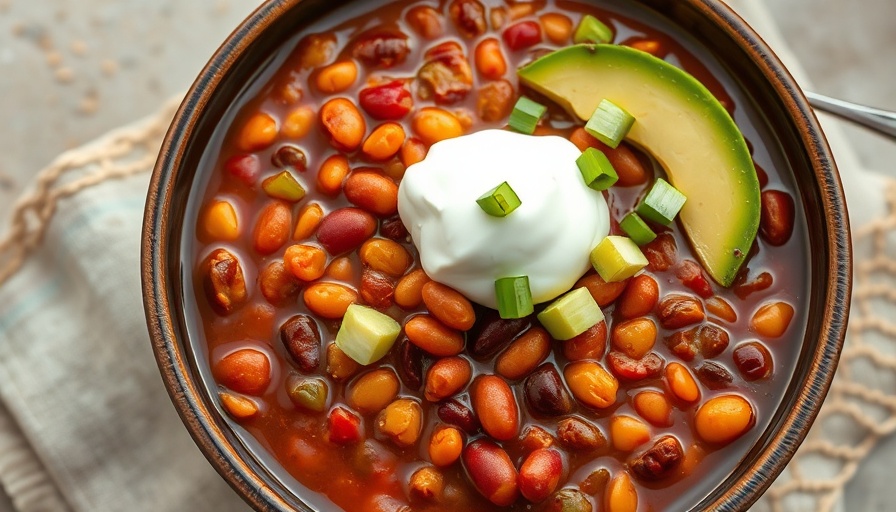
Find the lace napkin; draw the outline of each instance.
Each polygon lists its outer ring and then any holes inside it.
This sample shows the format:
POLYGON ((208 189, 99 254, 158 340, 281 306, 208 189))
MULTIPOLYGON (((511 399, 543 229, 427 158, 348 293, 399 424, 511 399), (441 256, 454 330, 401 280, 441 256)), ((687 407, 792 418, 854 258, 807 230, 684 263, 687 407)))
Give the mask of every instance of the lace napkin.
MULTIPOLYGON (((159 377, 145 328, 139 279, 140 229, 149 171, 176 105, 174 100, 148 119, 115 131, 89 145, 63 154, 39 175, 33 191, 19 202, 0 246, 0 450, 0 483, 20 511, 227 511, 247 508, 203 458, 178 418, 159 377)), ((840 167, 851 210, 856 256, 855 302, 842 367, 816 426, 792 463, 759 504, 756 509, 793 510, 831 510, 843 487, 880 438, 896 430, 896 357, 892 340, 896 337, 896 263, 888 258, 896 241, 896 185, 877 174, 862 170, 835 122, 823 120, 840 167)), ((761 32, 806 85, 760 2, 731 2, 761 32)))

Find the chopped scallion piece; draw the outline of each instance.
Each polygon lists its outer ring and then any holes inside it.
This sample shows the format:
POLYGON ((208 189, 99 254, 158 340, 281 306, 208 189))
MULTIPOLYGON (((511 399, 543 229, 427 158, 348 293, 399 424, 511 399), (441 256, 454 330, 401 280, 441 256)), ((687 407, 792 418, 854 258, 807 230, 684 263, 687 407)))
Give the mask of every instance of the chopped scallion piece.
POLYGON ((501 278, 495 281, 495 289, 497 300, 499 315, 502 319, 514 319, 526 317, 534 311, 528 276, 518 276, 501 278))
POLYGON ((509 184, 505 181, 493 189, 487 192, 477 200, 477 204, 489 215, 497 217, 503 217, 509 214, 521 205, 521 201, 509 184))
POLYGON ((262 182, 262 187, 269 197, 293 202, 297 202, 305 196, 306 191, 292 175, 289 171, 285 170, 275 175, 267 178, 262 182))
POLYGON ((598 106, 585 126, 585 130, 590 134, 611 148, 616 148, 628 133, 636 119, 628 112, 611 101, 603 99, 598 106))
POLYGON ((648 261, 636 244, 630 238, 619 236, 606 236, 592 251, 590 257, 592 265, 605 282, 619 282, 631 277, 647 265, 648 261))
POLYGON ((537 315, 538 320, 554 339, 561 340, 568 340, 584 332, 605 318, 603 313, 591 294, 585 287, 570 291, 552 303, 537 315))
POLYGON ((604 153, 596 148, 587 148, 576 161, 585 182, 589 187, 595 190, 602 191, 607 189, 617 182, 618 176, 614 168, 604 153))
POLYGON ((598 44, 611 43, 614 36, 613 30, 607 25, 591 15, 586 15, 581 21, 574 34, 573 39, 575 44, 588 43, 594 43, 598 44))
POLYGON ((533 134, 540 119, 546 111, 546 107, 523 96, 521 96, 515 105, 509 119, 508 123, 511 128, 522 133, 529 134, 533 134))
POLYGON ((401 330, 401 326, 392 318, 372 308, 356 304, 350 304, 347 309, 335 340, 336 345, 347 355, 361 365, 368 365, 382 358, 391 349, 401 330))
POLYGON ((656 234, 636 212, 630 212, 624 217, 620 223, 620 228, 639 246, 647 244, 656 238, 656 234))
POLYGON ((661 224, 666 225, 670 224, 686 202, 686 198, 683 194, 661 178, 654 183, 652 188, 636 208, 636 212, 643 218, 661 224))

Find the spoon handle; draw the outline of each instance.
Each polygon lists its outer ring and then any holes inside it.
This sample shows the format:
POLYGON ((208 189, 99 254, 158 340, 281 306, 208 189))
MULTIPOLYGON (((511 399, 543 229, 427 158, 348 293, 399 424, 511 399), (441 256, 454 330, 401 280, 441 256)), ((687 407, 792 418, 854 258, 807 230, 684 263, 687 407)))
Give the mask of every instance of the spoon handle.
POLYGON ((896 139, 896 112, 892 112, 865 106, 841 100, 810 92, 805 92, 806 96, 813 107, 820 110, 854 122, 867 128, 896 139))

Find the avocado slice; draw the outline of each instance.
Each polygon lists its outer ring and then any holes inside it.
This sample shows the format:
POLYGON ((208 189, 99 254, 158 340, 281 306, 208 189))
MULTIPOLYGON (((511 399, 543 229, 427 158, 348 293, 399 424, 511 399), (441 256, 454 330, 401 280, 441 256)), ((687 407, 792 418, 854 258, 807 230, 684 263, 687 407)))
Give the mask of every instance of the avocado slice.
POLYGON ((519 69, 518 74, 523 84, 553 100, 575 117, 587 121, 602 99, 609 99, 637 118, 626 139, 651 154, 665 170, 672 185, 688 198, 680 213, 681 222, 696 254, 711 277, 724 287, 731 285, 756 236, 760 218, 760 193, 757 174, 743 136, 726 110, 699 81, 681 69, 647 53, 624 46, 599 44, 595 45, 575 45, 550 53, 519 69))

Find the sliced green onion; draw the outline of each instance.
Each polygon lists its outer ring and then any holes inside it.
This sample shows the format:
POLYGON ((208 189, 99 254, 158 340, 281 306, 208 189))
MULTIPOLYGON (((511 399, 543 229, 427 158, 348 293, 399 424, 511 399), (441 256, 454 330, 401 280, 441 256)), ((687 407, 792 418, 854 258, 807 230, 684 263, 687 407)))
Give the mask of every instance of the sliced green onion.
POLYGON ((618 176, 614 168, 604 153, 596 148, 588 148, 576 161, 585 182, 589 187, 595 190, 602 191, 608 189, 618 180, 618 176))
POLYGON ((636 212, 630 212, 624 217, 620 223, 620 228, 639 246, 647 244, 656 238, 656 234, 636 212))
POLYGON ((401 326, 392 318, 372 308, 356 304, 351 304, 346 311, 342 323, 336 336, 335 343, 343 352, 361 365, 368 365, 382 358, 391 349, 401 330, 401 326))
POLYGON ((487 192, 477 199, 477 203, 487 214, 497 217, 503 217, 509 214, 521 205, 521 201, 515 192, 506 181, 487 192))
POLYGON ((275 175, 267 178, 263 181, 262 186, 263 190, 272 198, 280 199, 292 202, 296 202, 302 199, 305 195, 306 191, 292 175, 289 171, 285 170, 275 175))
POLYGON ((584 332, 605 318, 603 313, 591 294, 585 287, 570 291, 552 303, 537 315, 538 320, 554 339, 561 340, 568 340, 584 332))
POLYGON ((628 133, 636 119, 628 112, 611 101, 603 99, 598 106, 585 126, 585 130, 590 134, 611 148, 616 148, 628 133))
POLYGON ((517 276, 501 278, 495 281, 495 289, 497 300, 499 315, 502 319, 514 319, 526 317, 534 311, 528 276, 517 276))
POLYGON ((647 195, 636 208, 636 212, 645 219, 661 224, 666 225, 670 224, 686 202, 686 198, 683 194, 660 177, 655 183, 647 195))
POLYGON ((619 282, 631 277, 647 265, 648 261, 639 248, 630 238, 619 236, 606 236, 592 251, 590 257, 591 263, 600 276, 607 282, 619 282))
POLYGON ((508 123, 511 128, 522 133, 533 134, 539 121, 548 108, 523 96, 521 96, 515 105, 509 119, 508 123))
POLYGON ((590 43, 602 44, 612 42, 614 36, 614 32, 610 27, 591 15, 586 15, 581 21, 574 34, 573 39, 575 44, 590 43))

